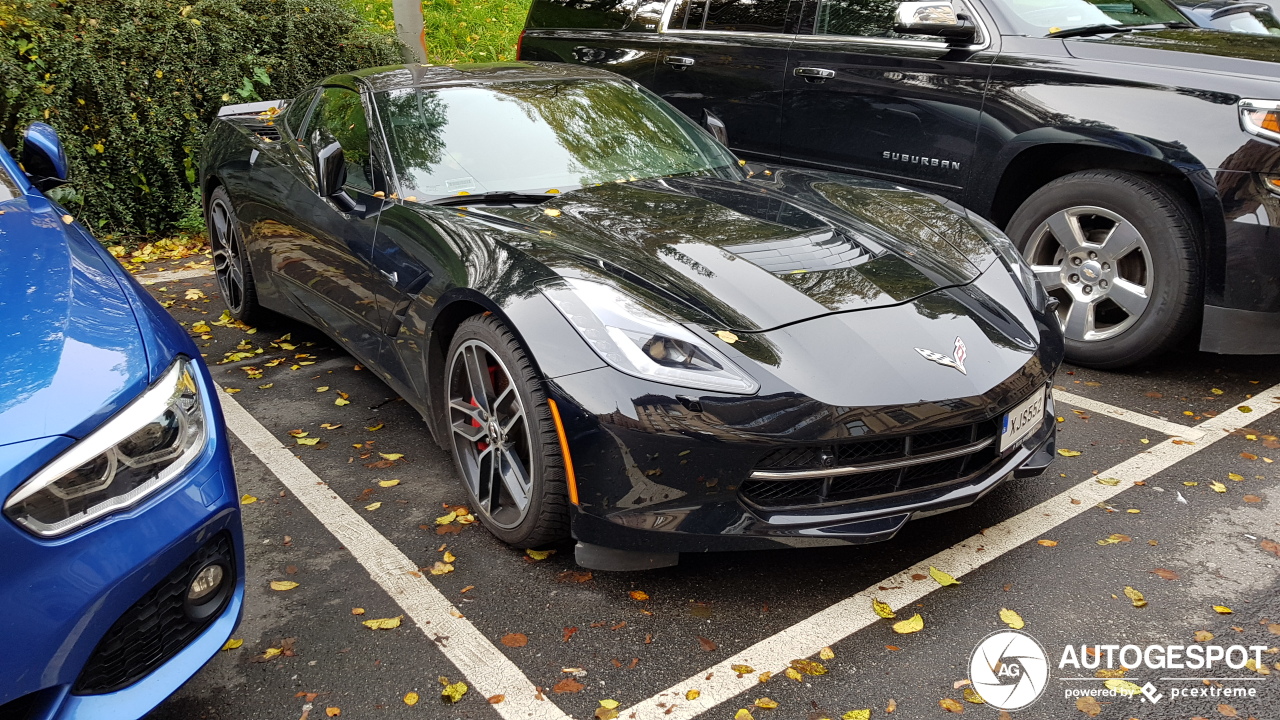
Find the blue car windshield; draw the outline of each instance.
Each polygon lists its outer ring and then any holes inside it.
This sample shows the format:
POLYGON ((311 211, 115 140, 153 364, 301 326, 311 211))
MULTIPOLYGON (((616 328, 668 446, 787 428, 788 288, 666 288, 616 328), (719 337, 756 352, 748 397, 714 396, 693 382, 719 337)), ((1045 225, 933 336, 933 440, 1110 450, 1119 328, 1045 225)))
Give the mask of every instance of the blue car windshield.
POLYGON ((994 0, 1014 23, 1022 35, 1042 36, 1055 32, 1088 26, 1109 25, 1124 27, 1187 22, 1187 18, 1164 0, 994 0))
POLYGON ((572 80, 501 82, 489 86, 393 90, 375 94, 375 101, 387 138, 403 196, 424 201, 444 196, 495 192, 546 193, 549 189, 565 192, 589 185, 685 174, 714 174, 729 177, 743 177, 733 154, 676 111, 642 89, 614 80, 578 79, 572 80))

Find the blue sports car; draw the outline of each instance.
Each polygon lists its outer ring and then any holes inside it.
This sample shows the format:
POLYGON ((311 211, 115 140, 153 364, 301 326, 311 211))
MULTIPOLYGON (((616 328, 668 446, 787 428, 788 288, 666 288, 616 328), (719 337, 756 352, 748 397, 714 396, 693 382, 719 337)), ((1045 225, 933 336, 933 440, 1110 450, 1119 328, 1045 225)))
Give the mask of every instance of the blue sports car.
POLYGON ((141 718, 174 691, 219 651, 239 621, 243 597, 244 562, 238 498, 223 421, 208 372, 188 335, 71 216, 42 193, 65 182, 68 163, 54 130, 38 122, 26 131, 20 165, 0 147, 0 332, 6 368, 0 378, 0 629, 7 650, 0 654, 0 719, 141 718))

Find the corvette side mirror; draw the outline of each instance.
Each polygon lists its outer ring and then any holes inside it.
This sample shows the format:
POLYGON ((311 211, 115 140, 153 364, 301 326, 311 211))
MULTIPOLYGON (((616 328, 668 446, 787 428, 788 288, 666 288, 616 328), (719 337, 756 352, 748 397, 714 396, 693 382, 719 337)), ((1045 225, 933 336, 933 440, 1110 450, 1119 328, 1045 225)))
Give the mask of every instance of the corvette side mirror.
POLYGON ((356 208, 356 203, 344 190, 346 179, 346 165, 344 153, 340 144, 335 142, 321 149, 317 154, 316 163, 318 192, 320 196, 330 200, 343 212, 350 212, 356 208))
POLYGON ((68 180, 68 164, 65 152, 55 129, 43 122, 33 122, 26 130, 19 160, 30 181, 41 191, 47 191, 66 184, 68 180))
POLYGON ((951 3, 938 0, 900 2, 895 16, 894 33, 911 35, 930 35, 942 37, 954 43, 972 43, 978 34, 976 24, 966 15, 956 13, 951 3))

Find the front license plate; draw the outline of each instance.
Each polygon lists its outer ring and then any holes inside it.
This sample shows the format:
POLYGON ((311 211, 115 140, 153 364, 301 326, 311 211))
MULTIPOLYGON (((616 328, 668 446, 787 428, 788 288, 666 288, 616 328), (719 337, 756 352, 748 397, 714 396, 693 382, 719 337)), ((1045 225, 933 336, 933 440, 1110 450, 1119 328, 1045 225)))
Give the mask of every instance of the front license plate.
POLYGON ((1016 407, 1004 416, 1000 439, 999 451, 1003 453, 1007 449, 1019 443, 1041 426, 1044 418, 1046 391, 1042 389, 1016 407))

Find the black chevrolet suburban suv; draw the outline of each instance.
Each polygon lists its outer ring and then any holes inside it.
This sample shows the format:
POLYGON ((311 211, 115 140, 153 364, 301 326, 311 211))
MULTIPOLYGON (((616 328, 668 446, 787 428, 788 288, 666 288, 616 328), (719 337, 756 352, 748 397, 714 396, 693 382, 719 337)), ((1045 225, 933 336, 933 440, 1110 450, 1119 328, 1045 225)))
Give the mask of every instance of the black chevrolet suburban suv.
POLYGON ((521 59, 581 63, 612 70, 653 90, 752 161, 854 172, 933 192, 977 211, 1010 234, 1058 304, 1072 362, 1103 368, 1130 365, 1159 354, 1195 330, 1202 350, 1224 353, 1280 353, 1280 38, 1197 29, 1166 0, 927 0, 533 0, 518 54, 521 59))

